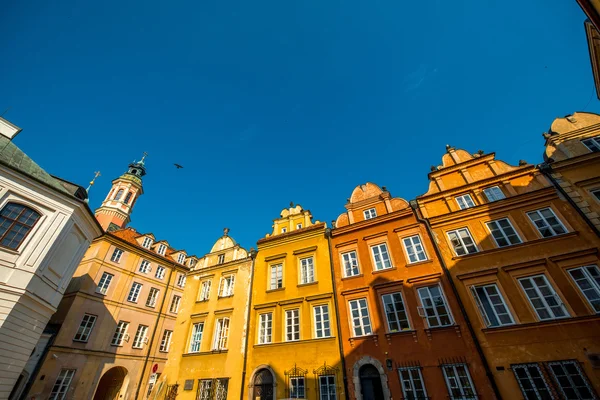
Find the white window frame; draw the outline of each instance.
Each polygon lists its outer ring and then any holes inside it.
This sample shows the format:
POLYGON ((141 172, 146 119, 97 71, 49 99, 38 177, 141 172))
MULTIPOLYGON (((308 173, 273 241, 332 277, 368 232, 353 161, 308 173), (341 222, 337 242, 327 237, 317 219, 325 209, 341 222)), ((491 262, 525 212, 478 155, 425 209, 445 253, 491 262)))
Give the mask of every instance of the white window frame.
POLYGON ((587 265, 568 269, 567 271, 577 287, 593 309, 595 313, 600 313, 600 268, 596 265, 587 265), (578 279, 573 276, 574 271, 579 271, 583 276, 583 278, 578 279), (596 298, 591 300, 587 293, 591 291, 596 298), (584 280, 587 287, 582 287, 582 280, 584 280), (595 271, 596 277, 592 276, 591 270, 595 271))
POLYGON ((428 399, 426 387, 420 367, 402 367, 398 368, 398 372, 404 399, 428 399), (417 380, 421 387, 422 388, 417 387, 417 380), (419 394, 418 392, 423 392, 419 394))
POLYGON ((363 211, 363 215, 365 220, 367 220, 372 219, 377 217, 377 213, 375 208, 370 208, 368 209, 363 211))
POLYGON ((488 187, 482 190, 489 202, 494 202, 500 200, 507 198, 506 197, 504 193, 499 186, 491 186, 493 187, 488 187))
POLYGON ((423 243, 419 234, 408 237, 402 238, 402 242, 405 253, 407 257, 407 263, 411 264, 419 262, 427 261, 428 257, 424 247, 423 243), (414 261, 410 258, 415 257, 414 261))
POLYGON ((314 306, 313 307, 314 333, 314 338, 320 338, 331 337, 331 326, 329 308, 328 304, 323 304, 314 306))
POLYGON ((128 295, 127 300, 128 302, 137 303, 143 286, 142 284, 137 282, 133 282, 128 295))
POLYGON ((541 321, 568 318, 570 315, 562 299, 558 294, 545 275, 543 273, 520 278, 518 279, 525 296, 529 302, 537 317, 541 321), (533 283, 532 289, 536 292, 537 297, 543 305, 543 309, 551 316, 543 319, 538 310, 534 305, 526 289, 523 285, 524 280, 533 283), (547 298, 542 294, 538 285, 535 281, 534 278, 540 278, 544 280, 546 286, 552 293, 548 298, 552 298, 557 302, 557 306, 553 306, 549 305, 547 298), (564 315, 558 317, 552 309, 552 307, 558 307, 562 310, 564 315))
POLYGON ((200 351, 203 333, 204 325, 204 321, 201 322, 193 323, 188 350, 188 353, 199 353, 200 351))
POLYGON ((307 284, 316 282, 314 256, 310 256, 299 259, 300 269, 300 284, 307 284))
POLYGON ((155 307, 160 293, 160 290, 157 288, 151 287, 149 291, 148 297, 146 302, 146 306, 151 307, 155 307))
POLYGON ((210 299, 210 294, 211 290, 212 282, 211 280, 205 280, 201 282, 200 288, 200 292, 199 301, 206 301, 210 299))
POLYGON ((344 277, 351 277, 360 275, 360 271, 357 252, 356 250, 349 250, 351 251, 344 252, 340 254, 341 262, 343 269, 344 277))
POLYGON ((319 377, 319 400, 337 400, 337 383, 336 376, 331 374, 317 376, 319 377), (326 388, 326 392, 322 391, 324 386, 326 388), (323 384, 323 380, 325 380, 325 384, 323 384), (334 382, 330 382, 331 379, 334 382))
POLYGON ((446 232, 447 237, 454 254, 458 257, 464 256, 469 254, 473 254, 479 252, 477 245, 471 234, 469 229, 467 227, 463 227, 446 232), (460 247, 464 253, 460 254, 459 253, 454 245, 453 240, 451 234, 455 235, 457 240, 459 241, 460 247), (461 232, 465 232, 472 243, 470 244, 465 243, 465 238, 461 237, 461 232), (475 248, 472 252, 469 248, 475 248))
POLYGON ((142 242, 142 247, 147 248, 145 249, 150 249, 153 243, 153 241, 152 239, 148 237, 144 237, 143 244, 142 242))
POLYGON ((111 345, 116 346, 122 346, 124 340, 128 340, 128 336, 127 331, 130 324, 129 322, 123 321, 119 321, 116 328, 111 341, 111 345))
POLYGON ((462 363, 460 364, 446 364, 442 365, 443 373, 450 399, 471 400, 477 400, 478 396, 470 374, 467 364, 462 363), (464 387, 462 380, 460 379, 458 371, 459 367, 464 368, 468 382, 473 393, 472 395, 467 393, 468 388, 464 387), (457 397, 452 394, 452 389, 458 389, 461 394, 457 397), (449 376, 449 370, 453 372, 453 376, 449 376))
POLYGON ((159 351, 162 352, 168 352, 171 344, 173 331, 171 330, 165 329, 162 336, 159 351))
POLYGON ((273 313, 271 312, 259 314, 258 335, 258 344, 267 344, 272 343, 273 331, 272 333, 273 327, 273 313))
POLYGON ((281 232, 282 234, 287 233, 287 228, 285 227, 284 226, 281 230, 281 232))
POLYGON ((140 264, 138 271, 145 274, 151 272, 151 266, 150 261, 143 259, 141 263, 140 264))
POLYGON ((132 344, 132 348, 137 349, 142 349, 143 345, 147 343, 147 339, 148 327, 147 325, 140 324, 137 329, 135 334, 133 343, 132 344))
POLYGON ((186 283, 186 276, 187 275, 179 273, 177 277, 177 281, 176 285, 181 288, 184 288, 186 283))
POLYGON ((218 297, 221 298, 233 296, 234 292, 235 280, 235 274, 229 274, 220 278, 219 288, 219 292, 218 297))
POLYGON ((396 332, 406 331, 411 329, 411 327, 408 312, 405 305, 402 293, 400 292, 394 292, 392 293, 386 293, 381 296, 383 308, 387 324, 387 331, 391 333, 396 332), (402 309, 397 309, 397 302, 394 298, 396 295, 400 297, 400 302, 402 309), (398 316, 398 312, 405 312, 406 320, 401 320, 398 316), (397 330, 392 330, 392 322, 394 322, 398 325, 399 329, 397 330), (389 313, 394 315, 395 321, 390 321, 389 313), (392 310, 388 311, 387 306, 388 304, 392 306, 392 310), (390 301, 386 303, 386 299, 389 299, 390 301))
POLYGON ((455 200, 460 210, 463 210, 469 208, 475 207, 476 205, 473 199, 469 193, 463 195, 455 197, 455 200))
POLYGON ((383 242, 370 246, 371 254, 373 258, 374 271, 380 271, 393 268, 393 266, 390 253, 386 242, 383 242))
POLYGON ((568 398, 561 383, 567 380, 570 384, 569 388, 573 390, 577 393, 578 398, 595 398, 595 391, 591 385, 577 360, 564 360, 560 361, 547 362, 547 366, 552 377, 555 382, 557 387, 564 398, 568 398), (564 366, 569 364, 577 370, 579 378, 583 381, 586 389, 592 397, 585 396, 577 389, 579 387, 572 379, 573 374, 570 374, 566 371, 564 366), (559 379, 553 366, 559 366, 564 374, 560 376, 565 378, 563 379, 559 379))
POLYGON ((569 232, 562 222, 558 217, 554 211, 549 206, 544 208, 527 212, 527 215, 532 223, 536 228, 540 236, 544 238, 552 237, 568 233, 569 232), (551 223, 548 222, 548 218, 555 218, 558 224, 553 227, 551 223), (546 229, 550 231, 551 235, 546 236, 542 233, 542 229, 546 229), (548 211, 553 215, 549 216, 542 215, 542 211, 548 211), (556 227, 558 227, 565 231, 563 232, 557 232, 556 227), (531 215, 537 216, 537 220, 531 215), (540 227, 538 223, 545 225, 540 227))
POLYGON ((213 388, 213 380, 211 379, 199 379, 198 382, 197 400, 212 400, 213 388))
POLYGON ((428 328, 434 328, 454 325, 454 321, 453 316, 443 290, 440 284, 418 287, 417 290, 421 306, 418 307, 419 313, 426 321, 428 328), (442 323, 443 316, 440 314, 434 301, 433 302, 432 288, 438 288, 442 302, 447 314, 447 318, 449 319, 448 323, 442 323), (426 307, 425 300, 429 300, 432 306, 426 307), (430 318, 434 318, 436 322, 435 326, 431 324, 430 318), (426 290, 427 297, 424 296, 426 290), (427 311, 432 310, 432 314, 427 311))
POLYGON ((511 365, 511 369, 520 388, 524 398, 528 398, 527 392, 533 392, 536 398, 539 400, 546 398, 555 399, 552 390, 544 375, 538 363, 527 363, 525 364, 521 364, 511 365), (531 388, 525 389, 522 383, 522 379, 517 374, 518 369, 524 370, 526 377, 522 378, 527 380, 531 388), (534 368, 540 376, 537 377, 532 376, 530 368, 534 368), (538 387, 537 382, 543 383, 544 387, 542 388, 538 387), (540 391, 545 391, 546 393, 541 394, 540 391))
POLYGON ((296 308, 292 309, 285 310, 285 334, 284 341, 288 342, 293 341, 300 341, 300 308, 296 308), (297 323, 294 321, 297 320, 297 323))
POLYGON ((165 277, 166 269, 165 267, 159 265, 156 270, 155 277, 155 278, 163 280, 162 279, 165 277))
POLYGON ((304 376, 293 376, 289 378, 289 383, 290 387, 289 389, 290 399, 306 399, 306 381, 304 376), (300 386, 300 381, 302 383, 300 386))
POLYGON ((512 246, 513 245, 521 244, 522 240, 514 227, 511 222, 508 218, 501 218, 499 219, 490 221, 485 223, 488 230, 494 241, 499 248, 512 246), (499 242, 502 238, 508 244, 501 245, 499 242), (513 243, 509 237, 516 237, 517 242, 513 243), (494 235, 494 231, 499 234, 500 238, 498 238, 494 235), (508 227, 506 226, 501 226, 501 223, 508 223, 508 227), (512 230, 512 235, 508 230, 512 230))
POLYGON ((373 334, 372 325, 370 318, 370 314, 368 306, 368 302, 366 298, 357 298, 357 299, 348 300, 350 313, 349 314, 352 330, 352 337, 358 337, 371 335, 373 334), (354 310, 358 313, 358 317, 354 317, 353 314, 354 310), (363 300, 364 305, 360 304, 363 300), (363 322, 366 318, 367 323, 363 322), (360 333, 356 334, 358 329, 360 333))
POLYGON ((296 226, 296 229, 302 229, 303 226, 302 223, 298 223, 296 226))
POLYGON ((217 319, 215 326, 215 331, 212 346, 212 350, 227 350, 228 342, 228 338, 230 326, 230 318, 228 317, 217 319))
POLYGON ((592 137, 586 138, 581 140, 582 144, 591 152, 600 152, 600 136, 595 136, 597 137, 592 137))
POLYGON ((97 319, 96 315, 85 313, 81 321, 77 331, 72 341, 83 342, 88 342, 90 336, 94 326, 97 319))
POLYGON ((221 264, 225 263, 225 254, 222 254, 218 255, 218 257, 217 264, 221 264))
POLYGON ((98 284, 95 292, 103 295, 107 295, 106 294, 110 286, 111 281, 114 277, 114 275, 104 271, 98 284))
POLYGON ((116 263, 120 263, 120 261, 124 252, 122 249, 116 248, 113 251, 113 252, 110 259, 111 261, 116 263))
POLYGON ((61 369, 61 370, 53 386, 52 390, 50 394, 49 400, 63 400, 65 399, 74 375, 76 371, 75 369, 61 369))
POLYGON ((496 283, 486 283, 488 284, 474 285, 470 287, 473 296, 477 307, 484 322, 487 327, 498 327, 502 326, 513 325, 515 322, 510 310, 504 299, 499 287, 496 283), (498 311, 498 306, 503 307, 506 315, 510 318, 510 322, 503 322, 498 311), (489 309, 493 314, 498 323, 499 324, 493 325, 488 314, 489 309), (496 296, 501 302, 494 304, 491 296, 496 296), (486 298, 482 299, 477 289, 482 289, 484 293, 485 297, 486 298), (495 294, 491 293, 488 289, 493 288, 496 292, 495 294), (486 309, 484 302, 487 302, 488 306, 486 309))
POLYGON ((269 285, 270 290, 280 289, 283 288, 283 263, 276 264, 270 265, 270 287, 269 285))
POLYGON ((185 255, 180 253, 179 255, 178 253, 177 262, 180 264, 184 265, 185 263, 186 258, 185 255))
POLYGON ((169 312, 176 314, 178 313, 182 297, 179 295, 173 295, 169 309, 169 312))
POLYGON ((157 254, 164 256, 166 253, 167 247, 166 245, 161 243, 160 245, 159 243, 157 250, 157 254))

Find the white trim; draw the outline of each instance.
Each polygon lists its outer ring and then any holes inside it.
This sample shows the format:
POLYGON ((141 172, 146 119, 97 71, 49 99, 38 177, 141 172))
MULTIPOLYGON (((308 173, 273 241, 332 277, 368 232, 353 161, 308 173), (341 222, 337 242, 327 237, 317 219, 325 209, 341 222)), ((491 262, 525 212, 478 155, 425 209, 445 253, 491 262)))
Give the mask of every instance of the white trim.
POLYGON ((523 243, 523 242, 518 233, 512 224, 509 218, 505 217, 506 218, 501 218, 494 220, 486 222, 485 224, 490 234, 497 246, 497 247, 501 248, 523 243), (518 243, 512 243, 509 237, 505 231, 505 227, 502 227, 500 224, 501 221, 506 221, 508 224, 510 229, 514 232, 514 236, 518 239, 518 243), (507 243, 506 245, 499 245, 498 240, 494 235, 492 229, 491 224, 494 224, 497 229, 496 231, 500 233, 502 237, 507 243))
POLYGON ((570 315, 564 304, 564 303, 544 274, 535 275, 524 277, 518 279, 522 289, 531 306, 540 321, 549 320, 566 318, 570 317, 570 315), (552 293, 552 296, 565 314, 562 316, 556 316, 554 312, 544 296, 541 292, 539 286, 534 280, 534 278, 540 278, 544 280, 545 286, 547 286, 552 293), (543 305, 546 312, 552 316, 548 318, 542 318, 533 304, 523 284, 524 281, 528 281, 532 284, 532 288, 543 305))
POLYGON ((515 322, 511 312, 505 301, 501 292, 497 284, 495 283, 488 283, 490 284, 474 285, 470 287, 471 291, 484 322, 487 327, 491 327, 513 325, 515 322), (496 294, 499 298, 505 310, 511 321, 512 322, 507 323, 503 323, 500 318, 497 311, 495 306, 491 300, 490 295, 487 290, 488 287, 492 287, 496 290, 496 294), (495 317, 498 321, 498 325, 492 325, 486 310, 484 306, 481 298, 477 292, 477 288, 482 288, 484 292, 485 298, 489 304, 495 317))
POLYGON ((358 337, 372 335, 373 333, 373 326, 370 318, 369 305, 368 301, 366 297, 361 297, 363 298, 352 299, 348 301, 350 311, 348 314, 350 321, 350 326, 352 330, 351 337, 358 337), (353 303, 357 304, 356 305, 356 312, 357 310, 359 315, 358 318, 359 322, 356 326, 352 315, 353 307, 353 303), (361 334, 357 335, 355 332, 355 328, 360 328, 361 334), (364 300, 366 306, 362 307, 360 305, 360 300, 364 300), (368 325, 364 324, 362 320, 366 317, 368 320, 368 325), (366 327, 368 326, 369 332, 366 332, 366 327), (363 314, 363 309, 366 310, 366 314, 363 314))

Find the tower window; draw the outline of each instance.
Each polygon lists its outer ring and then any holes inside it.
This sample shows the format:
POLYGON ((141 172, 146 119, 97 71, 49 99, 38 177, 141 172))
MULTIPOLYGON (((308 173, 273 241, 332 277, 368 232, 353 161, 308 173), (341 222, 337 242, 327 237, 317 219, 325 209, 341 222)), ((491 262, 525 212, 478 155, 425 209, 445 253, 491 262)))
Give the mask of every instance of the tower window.
POLYGON ((130 201, 133 194, 130 190, 126 196, 124 202, 125 204, 129 204, 130 201))
POLYGON ((40 214, 33 210, 23 205, 14 203, 7 203, 0 212, 0 246, 12 249, 17 249, 23 242, 26 237, 31 231, 40 218, 40 214))
POLYGON ((117 193, 113 199, 118 201, 122 196, 124 192, 124 189, 119 189, 117 192, 117 193))

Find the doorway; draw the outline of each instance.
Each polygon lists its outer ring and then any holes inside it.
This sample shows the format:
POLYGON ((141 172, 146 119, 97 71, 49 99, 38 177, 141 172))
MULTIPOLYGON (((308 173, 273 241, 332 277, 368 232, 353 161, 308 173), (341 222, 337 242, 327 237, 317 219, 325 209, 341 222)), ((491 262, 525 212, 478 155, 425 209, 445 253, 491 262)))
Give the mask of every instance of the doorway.
POLYGON ((269 370, 265 369, 260 369, 256 374, 254 380, 253 399, 268 400, 274 400, 274 381, 273 376, 269 370))
POLYGON ((121 392, 126 390, 128 381, 127 370, 122 367, 113 367, 104 373, 98 384, 93 400, 119 400, 121 392))
POLYGON ((384 398, 380 375, 376 367, 371 364, 365 364, 360 368, 359 373, 361 388, 362 400, 379 400, 384 398))

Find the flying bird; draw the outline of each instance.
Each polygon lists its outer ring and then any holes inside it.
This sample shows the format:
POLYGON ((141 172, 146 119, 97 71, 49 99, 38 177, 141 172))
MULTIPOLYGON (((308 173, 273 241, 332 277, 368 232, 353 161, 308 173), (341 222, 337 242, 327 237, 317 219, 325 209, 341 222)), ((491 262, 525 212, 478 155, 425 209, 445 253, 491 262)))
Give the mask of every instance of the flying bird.
POLYGON ((183 167, 183 166, 179 164, 175 163, 174 166, 178 169, 184 168, 183 167))

